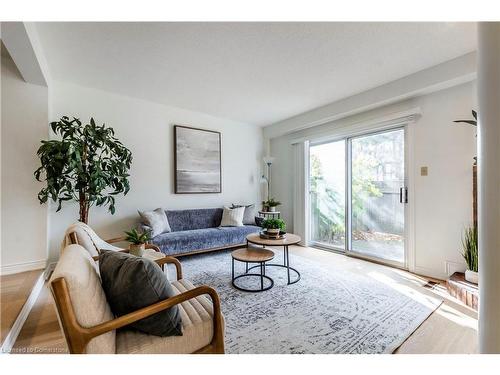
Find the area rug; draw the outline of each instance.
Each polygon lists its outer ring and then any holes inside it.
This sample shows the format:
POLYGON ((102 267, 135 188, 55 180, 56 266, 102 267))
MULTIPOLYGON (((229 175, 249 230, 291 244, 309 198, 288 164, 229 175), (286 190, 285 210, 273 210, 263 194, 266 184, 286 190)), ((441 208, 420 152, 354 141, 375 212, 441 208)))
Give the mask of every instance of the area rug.
MULTIPOLYGON (((303 257, 290 255, 290 264, 301 272, 302 277, 298 283, 287 285, 286 270, 278 267, 268 267, 266 273, 276 281, 272 289, 258 293, 241 292, 231 286, 231 257, 229 251, 181 258, 184 276, 196 285, 204 284, 214 287, 220 295, 222 308, 226 323, 225 342, 226 353, 267 353, 271 354, 298 353, 393 353, 440 304, 441 300, 421 295, 410 288, 399 290, 392 285, 369 276, 347 271, 340 266, 323 264, 303 257)), ((239 279, 238 285, 257 288, 260 278, 239 279)), ((244 265, 236 263, 238 273, 244 271, 244 265)), ((282 262, 282 253, 278 255, 273 262, 282 262)))

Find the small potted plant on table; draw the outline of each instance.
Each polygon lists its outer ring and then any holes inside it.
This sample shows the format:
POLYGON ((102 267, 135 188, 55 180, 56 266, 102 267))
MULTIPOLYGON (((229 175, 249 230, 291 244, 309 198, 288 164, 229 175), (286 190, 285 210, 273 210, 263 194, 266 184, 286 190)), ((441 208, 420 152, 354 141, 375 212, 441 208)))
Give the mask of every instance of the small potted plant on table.
POLYGON ((130 242, 130 254, 137 256, 142 256, 144 252, 145 248, 145 244, 151 239, 149 232, 138 232, 135 228, 130 231, 125 231, 126 237, 126 241, 130 242))
POLYGON ((273 198, 271 198, 264 202, 264 206, 267 208, 268 212, 275 212, 277 206, 281 205, 281 202, 278 201, 273 198))
POLYGON ((285 221, 281 219, 277 219, 271 218, 263 221, 262 226, 266 231, 266 233, 270 235, 277 236, 279 235, 280 231, 284 231, 286 227, 285 221))
POLYGON ((478 282, 478 235, 476 227, 470 227, 466 228, 462 239, 462 244, 463 250, 462 254, 466 262, 467 268, 465 272, 465 279, 470 282, 477 284, 478 282))

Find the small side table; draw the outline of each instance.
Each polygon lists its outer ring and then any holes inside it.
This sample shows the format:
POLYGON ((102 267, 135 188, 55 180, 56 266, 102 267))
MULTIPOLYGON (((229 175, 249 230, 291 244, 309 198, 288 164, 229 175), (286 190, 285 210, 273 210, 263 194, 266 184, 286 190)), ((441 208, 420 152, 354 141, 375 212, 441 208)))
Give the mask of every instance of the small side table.
POLYGON ((266 249, 250 246, 236 250, 231 253, 232 259, 232 286, 239 290, 249 292, 260 292, 271 289, 274 285, 274 280, 268 276, 265 275, 265 271, 266 263, 274 258, 275 255, 273 251, 266 249), (260 277, 260 289, 249 289, 238 286, 235 282, 238 279, 247 277, 260 277), (235 260, 246 263, 246 271, 245 273, 235 277, 235 260), (260 273, 248 273, 249 270, 248 263, 256 263, 258 264, 250 268, 260 268, 260 273), (264 288, 264 279, 270 280, 270 285, 264 288))
MULTIPOLYGON (((278 264, 274 263, 266 265, 269 267, 272 266, 285 268, 287 271, 287 285, 293 284, 299 281, 301 277, 300 272, 294 268, 290 266, 289 255, 289 246, 297 244, 301 241, 301 237, 292 233, 287 233, 285 238, 279 239, 267 239, 261 238, 258 233, 253 233, 246 236, 247 243, 247 247, 249 243, 264 247, 269 246, 282 246, 283 250, 284 264, 278 264), (296 277, 294 281, 291 278, 290 270, 296 273, 296 277)), ((254 266, 249 269, 251 269, 258 266, 254 266)))
POLYGON ((145 258, 149 259, 154 261, 158 259, 164 258, 166 255, 160 252, 158 252, 153 249, 145 249, 143 254, 142 257, 145 258))

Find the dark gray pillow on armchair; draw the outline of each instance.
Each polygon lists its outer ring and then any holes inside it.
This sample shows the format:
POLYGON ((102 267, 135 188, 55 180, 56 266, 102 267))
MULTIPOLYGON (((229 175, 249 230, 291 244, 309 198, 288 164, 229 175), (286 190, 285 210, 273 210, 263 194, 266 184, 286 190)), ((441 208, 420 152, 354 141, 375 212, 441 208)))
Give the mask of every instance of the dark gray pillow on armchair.
MULTIPOLYGON (((175 293, 166 275, 157 264, 148 259, 117 251, 102 251, 99 260, 99 267, 103 288, 112 311, 117 316, 121 316, 173 296, 175 293)), ((179 309, 176 305, 170 308, 138 321, 128 326, 136 329, 144 333, 160 336, 182 336, 182 323, 179 309)))

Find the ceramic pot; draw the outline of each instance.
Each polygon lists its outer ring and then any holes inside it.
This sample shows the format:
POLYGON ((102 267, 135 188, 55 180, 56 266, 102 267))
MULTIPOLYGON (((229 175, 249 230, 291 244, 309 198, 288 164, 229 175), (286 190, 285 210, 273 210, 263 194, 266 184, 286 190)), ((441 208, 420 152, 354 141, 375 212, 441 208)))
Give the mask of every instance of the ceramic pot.
POLYGON ((130 244, 129 251, 130 254, 140 257, 142 257, 145 249, 145 244, 130 244))
POLYGON ((278 235, 280 231, 280 229, 275 229, 270 228, 266 229, 266 232, 271 235, 278 235))
POLYGON ((268 208, 268 212, 275 212, 276 211, 276 207, 275 206, 271 206, 268 208))
POLYGON ((478 284, 478 273, 474 271, 468 270, 466 270, 465 273, 465 279, 470 282, 476 284, 478 284))

